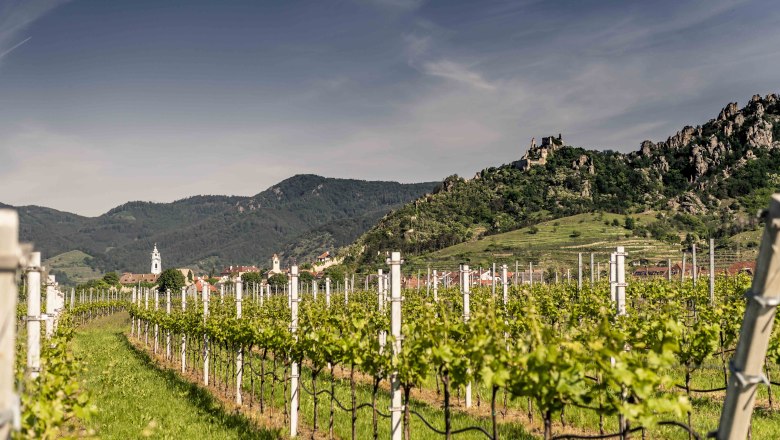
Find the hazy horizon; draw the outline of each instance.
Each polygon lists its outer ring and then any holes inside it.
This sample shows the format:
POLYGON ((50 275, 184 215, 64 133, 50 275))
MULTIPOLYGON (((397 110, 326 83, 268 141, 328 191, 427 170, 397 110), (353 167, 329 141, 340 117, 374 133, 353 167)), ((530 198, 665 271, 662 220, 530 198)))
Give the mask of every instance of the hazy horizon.
POLYGON ((200 194, 251 196, 297 173, 407 183, 439 180, 454 173, 468 178, 483 168, 518 160, 533 137, 563 134, 566 143, 590 149, 636 150, 643 139, 664 140, 686 125, 699 125, 714 117, 729 102, 746 103, 751 95, 778 92, 780 12, 770 1, 738 0, 633 2, 611 1, 490 1, 365 0, 264 2, 169 1, 102 2, 95 0, 0 0, 0 189, 0 202, 16 205, 38 205, 95 217, 126 201, 168 202, 200 194))

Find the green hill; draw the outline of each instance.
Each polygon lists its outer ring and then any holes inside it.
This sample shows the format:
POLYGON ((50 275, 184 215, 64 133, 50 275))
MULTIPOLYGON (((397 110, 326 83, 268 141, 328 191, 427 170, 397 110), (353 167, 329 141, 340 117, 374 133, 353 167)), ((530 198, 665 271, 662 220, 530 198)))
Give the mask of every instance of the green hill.
POLYGON ((90 261, 92 257, 80 251, 76 250, 57 255, 42 262, 42 265, 55 275, 58 282, 62 284, 76 284, 85 282, 89 280, 102 277, 102 273, 90 266, 90 261))
MULTIPOLYGON (((643 141, 638 151, 627 154, 610 151, 588 150, 566 144, 561 135, 543 138, 541 144, 532 143, 525 155, 516 162, 482 170, 469 180, 453 175, 444 180, 433 193, 406 205, 383 218, 344 252, 354 266, 380 264, 385 250, 399 250, 408 257, 430 254, 431 258, 469 257, 472 251, 483 254, 489 245, 515 253, 517 248, 511 241, 523 236, 522 228, 539 225, 540 230, 552 220, 593 212, 613 213, 623 217, 654 211, 654 217, 631 228, 627 233, 640 240, 652 239, 652 246, 660 248, 660 243, 679 248, 681 244, 705 243, 705 238, 715 238, 720 248, 738 248, 728 237, 756 228, 755 210, 766 206, 769 194, 780 189, 780 100, 776 94, 756 96, 741 110, 735 102, 727 105, 716 118, 698 127, 687 126, 663 142, 643 141), (499 235, 520 229, 519 235, 499 235), (451 246, 472 242, 461 248, 451 246)), ((557 234, 549 239, 558 244, 583 243, 588 230, 582 230, 580 238, 557 234)), ((595 234, 593 240, 602 240, 595 234)))
POLYGON ((149 268, 149 255, 154 244, 158 243, 165 267, 196 267, 208 271, 221 270, 224 265, 249 264, 268 266, 272 253, 278 253, 284 258, 296 257, 304 261, 318 254, 350 243, 389 211, 430 192, 435 186, 434 182, 413 184, 328 178, 312 175, 298 175, 283 181, 252 197, 222 196, 197 196, 169 203, 131 202, 117 207, 98 217, 91 218, 36 206, 19 206, 21 240, 33 242, 45 257, 77 250, 92 257, 81 262, 101 271, 120 271, 147 272, 149 268))

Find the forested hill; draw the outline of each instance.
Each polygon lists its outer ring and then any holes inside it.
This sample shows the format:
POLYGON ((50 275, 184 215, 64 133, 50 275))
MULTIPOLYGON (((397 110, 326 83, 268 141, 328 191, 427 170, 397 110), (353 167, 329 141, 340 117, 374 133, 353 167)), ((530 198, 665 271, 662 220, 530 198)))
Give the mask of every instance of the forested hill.
POLYGON ((385 217, 348 249, 349 261, 364 263, 378 263, 385 251, 392 249, 415 255, 548 220, 584 212, 599 211, 626 214, 651 210, 657 211, 658 221, 640 233, 670 242, 680 242, 680 231, 691 232, 693 239, 706 236, 725 237, 738 232, 750 225, 758 208, 765 207, 770 193, 780 188, 780 100, 776 94, 763 97, 755 95, 745 107, 739 108, 736 103, 729 103, 715 119, 696 127, 687 126, 663 142, 643 141, 638 151, 629 154, 585 149, 566 145, 561 136, 545 138, 540 145, 532 145, 522 159, 514 163, 485 169, 469 180, 453 175, 444 180, 432 194, 408 204, 385 217))
POLYGON ((72 250, 80 250, 93 257, 90 264, 102 270, 149 272, 151 247, 156 243, 162 253, 164 267, 190 266, 205 269, 221 269, 223 265, 252 264, 268 266, 273 252, 305 258, 350 243, 389 211, 421 196, 435 188, 436 182, 408 184, 327 178, 314 175, 295 175, 252 197, 220 196, 197 196, 169 203, 131 202, 117 207, 98 217, 91 218, 36 206, 19 207, 22 240, 33 242, 46 258, 72 250), (301 236, 306 249, 295 246, 301 236))

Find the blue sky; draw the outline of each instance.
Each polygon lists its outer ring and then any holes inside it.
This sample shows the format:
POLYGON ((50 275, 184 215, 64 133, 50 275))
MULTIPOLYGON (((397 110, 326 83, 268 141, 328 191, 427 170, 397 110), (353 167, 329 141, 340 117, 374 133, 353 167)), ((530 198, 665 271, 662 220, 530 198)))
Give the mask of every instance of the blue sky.
POLYGON ((441 179, 455 173, 468 177, 483 168, 519 159, 531 138, 561 133, 570 144, 590 148, 634 151, 643 139, 663 140, 683 126, 704 123, 730 101, 745 102, 754 93, 766 94, 780 90, 780 9, 773 1, 434 1, 416 0, 210 1, 0 0, 0 201, 16 205, 37 204, 94 216, 128 200, 170 201, 196 194, 252 195, 295 173, 317 173, 325 176, 410 182, 441 179))

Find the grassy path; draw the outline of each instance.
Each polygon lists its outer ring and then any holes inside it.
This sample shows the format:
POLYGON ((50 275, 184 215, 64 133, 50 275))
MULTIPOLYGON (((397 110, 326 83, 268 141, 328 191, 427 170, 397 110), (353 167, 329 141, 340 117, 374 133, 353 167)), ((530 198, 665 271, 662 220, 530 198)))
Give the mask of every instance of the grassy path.
POLYGON ((121 314, 99 319, 79 329, 73 341, 73 351, 84 360, 86 370, 82 373, 81 382, 98 408, 98 414, 86 423, 87 427, 96 430, 98 438, 107 439, 151 438, 168 439, 273 439, 282 438, 280 433, 257 428, 240 415, 225 412, 219 402, 206 391, 179 378, 172 372, 159 369, 148 358, 132 349, 122 332, 128 318, 126 314, 121 314))

